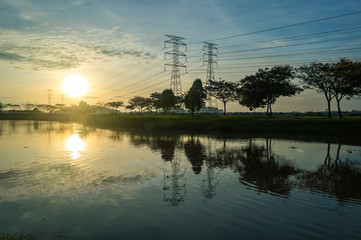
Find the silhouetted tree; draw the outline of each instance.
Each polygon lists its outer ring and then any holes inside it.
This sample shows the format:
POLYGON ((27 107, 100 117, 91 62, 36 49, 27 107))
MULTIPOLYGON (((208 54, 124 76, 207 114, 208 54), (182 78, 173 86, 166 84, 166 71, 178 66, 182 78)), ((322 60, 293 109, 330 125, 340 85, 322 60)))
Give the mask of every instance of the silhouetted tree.
POLYGON ((149 100, 147 98, 139 96, 134 96, 136 97, 131 98, 128 102, 130 106, 133 106, 133 108, 137 108, 140 114, 141 112, 142 114, 143 109, 146 108, 147 105, 149 105, 149 100))
POLYGON ((176 97, 171 89, 166 89, 162 92, 161 97, 161 105, 162 109, 166 112, 170 111, 169 110, 174 108, 177 102, 177 98, 176 97))
POLYGON ((355 96, 361 96, 361 62, 354 61, 347 59, 341 59, 335 66, 331 67, 334 72, 334 76, 332 88, 332 93, 336 99, 339 117, 342 118, 342 113, 340 105, 340 101, 344 98, 348 100, 355 96))
POLYGON ((22 104, 25 110, 29 111, 34 109, 35 105, 29 102, 28 102, 24 104, 22 104))
POLYGON ((331 100, 336 96, 332 93, 334 81, 334 73, 331 67, 333 65, 327 63, 314 62, 307 66, 305 65, 297 69, 298 71, 298 77, 302 79, 307 88, 314 89, 318 92, 320 92, 324 94, 327 101, 328 111, 328 118, 331 118, 331 100))
POLYGON ((161 104, 161 98, 162 94, 157 92, 153 92, 155 93, 150 94, 151 104, 153 108, 154 108, 156 112, 162 107, 161 104))
POLYGON ((206 96, 207 96, 203 87, 202 82, 200 79, 196 79, 193 83, 192 87, 190 89, 185 95, 184 99, 185 107, 190 110, 192 117, 195 111, 199 111, 201 108, 205 106, 205 102, 206 96))
POLYGON ((113 108, 117 113, 117 109, 120 107, 124 106, 124 102, 122 101, 112 101, 114 102, 110 102, 106 103, 106 106, 113 108))
POLYGON ((208 94, 213 97, 219 100, 223 103, 224 107, 224 117, 226 114, 226 106, 227 102, 236 100, 238 95, 237 92, 238 83, 230 82, 221 79, 218 81, 209 79, 206 84, 205 88, 208 94))
POLYGON ((261 91, 255 91, 254 89, 254 85, 256 85, 258 80, 254 75, 250 76, 246 76, 241 82, 243 81, 242 87, 238 89, 238 97, 239 103, 240 105, 248 107, 250 111, 255 111, 255 109, 259 108, 263 108, 266 106, 266 102, 263 95, 261 91))
POLYGON ((259 69, 257 73, 253 76, 246 77, 241 80, 242 87, 240 89, 240 99, 242 99, 242 93, 246 99, 248 103, 252 100, 254 100, 253 104, 248 104, 249 106, 254 107, 261 107, 265 105, 267 106, 267 117, 272 117, 272 104, 274 104, 279 97, 283 96, 287 96, 289 97, 301 92, 303 89, 290 82, 294 78, 294 74, 290 66, 286 65, 287 66, 276 66, 270 69, 259 69))
POLYGON ((4 105, 0 100, 0 112, 2 112, 4 105))

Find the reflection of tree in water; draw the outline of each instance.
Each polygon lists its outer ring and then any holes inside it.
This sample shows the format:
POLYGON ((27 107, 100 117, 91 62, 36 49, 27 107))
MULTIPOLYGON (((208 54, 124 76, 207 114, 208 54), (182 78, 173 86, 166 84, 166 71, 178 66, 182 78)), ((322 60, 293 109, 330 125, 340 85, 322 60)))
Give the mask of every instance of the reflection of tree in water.
POLYGON ((218 150, 213 154, 207 158, 207 162, 211 168, 231 168, 240 174, 240 182, 245 185, 254 184, 258 191, 267 192, 265 193, 271 192, 284 195, 288 195, 291 189, 290 185, 288 181, 289 176, 297 172, 294 167, 286 163, 281 163, 281 158, 272 151, 272 142, 270 139, 266 139, 266 146, 262 145, 257 145, 251 138, 247 146, 239 148, 227 148, 225 144, 222 149, 218 150))
POLYGON ((202 166, 206 160, 206 171, 205 178, 202 182, 201 191, 202 189, 202 195, 209 199, 213 198, 216 194, 216 187, 217 181, 211 161, 207 160, 205 148, 197 137, 195 141, 193 134, 190 139, 184 144, 184 150, 187 158, 192 165, 193 172, 196 174, 200 174, 202 171, 202 166))
POLYGON ((341 147, 341 144, 339 144, 337 150, 336 157, 333 162, 330 155, 330 143, 328 143, 327 151, 325 159, 324 164, 320 166, 317 170, 313 171, 309 171, 302 174, 299 176, 300 183, 308 187, 308 188, 320 190, 328 193, 337 197, 341 203, 351 198, 361 199, 361 193, 360 189, 361 183, 361 170, 359 165, 354 162, 346 160, 347 161, 341 161, 339 156, 341 147))
POLYGON ((291 189, 289 182, 289 176, 296 173, 296 169, 292 166, 286 163, 281 163, 282 159, 278 156, 272 151, 272 139, 266 139, 266 146, 262 145, 257 145, 250 138, 248 146, 241 148, 240 153, 240 158, 241 164, 237 170, 241 174, 240 180, 243 184, 244 181, 254 183, 260 191, 265 192, 271 191, 275 193, 284 195, 288 195, 291 189))
POLYGON ((167 161, 171 161, 174 158, 176 146, 180 144, 179 136, 178 135, 172 136, 163 136, 155 135, 157 136, 141 135, 137 135, 131 134, 130 137, 130 142, 135 146, 148 146, 152 151, 156 152, 160 152, 163 160, 167 161))
POLYGON ((204 147, 201 143, 198 138, 195 141, 193 136, 190 137, 192 138, 185 143, 184 144, 184 150, 186 155, 188 159, 192 165, 193 172, 198 175, 202 170, 202 166, 205 159, 206 159, 206 155, 204 147))

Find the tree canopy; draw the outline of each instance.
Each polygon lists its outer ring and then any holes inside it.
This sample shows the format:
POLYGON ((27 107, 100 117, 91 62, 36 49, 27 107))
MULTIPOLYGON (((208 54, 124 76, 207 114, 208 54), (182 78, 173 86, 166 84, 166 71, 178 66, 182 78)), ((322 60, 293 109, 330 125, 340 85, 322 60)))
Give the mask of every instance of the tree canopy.
POLYGON ((213 97, 219 100, 223 103, 224 107, 224 115, 226 115, 226 106, 227 102, 236 100, 238 95, 237 92, 238 83, 233 82, 229 82, 221 79, 218 81, 209 79, 206 84, 205 88, 208 94, 213 97))
POLYGON ((205 106, 205 101, 206 95, 205 90, 203 87, 202 81, 200 79, 196 79, 193 83, 191 88, 190 89, 185 95, 184 100, 185 106, 191 113, 193 115, 195 111, 199 111, 201 108, 205 106))
POLYGON ((271 105, 275 103, 277 99, 282 96, 286 96, 289 97, 301 92, 303 89, 292 83, 290 80, 294 78, 294 74, 291 67, 287 65, 283 66, 276 66, 269 69, 259 69, 255 75, 245 77, 245 78, 240 81, 241 87, 239 91, 239 100, 240 104, 244 105, 251 109, 261 107, 267 106, 267 116, 272 117, 272 109, 271 105))

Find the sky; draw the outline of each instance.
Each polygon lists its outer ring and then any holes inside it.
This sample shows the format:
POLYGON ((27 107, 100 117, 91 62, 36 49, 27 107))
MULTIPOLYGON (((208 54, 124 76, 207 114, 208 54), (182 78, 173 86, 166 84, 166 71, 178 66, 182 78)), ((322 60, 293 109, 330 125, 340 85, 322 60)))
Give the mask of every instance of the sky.
MULTIPOLYGON (((160 92, 170 87, 171 67, 164 67, 168 63, 172 63, 170 56, 164 57, 166 52, 172 50, 171 45, 163 43, 169 39, 164 35, 169 34, 183 37, 187 48, 179 47, 188 58, 179 57, 186 68, 181 68, 181 83, 183 92, 187 91, 195 79, 199 78, 204 82, 208 65, 204 63, 204 41, 217 44, 217 63, 214 68, 215 78, 236 82, 248 75, 254 74, 258 69, 287 64, 295 67, 316 61, 325 62, 337 62, 340 57, 361 61, 361 1, 357 0, 336 1, 332 0, 257 0, 121 0, 80 0, 76 1, 64 0, 0 0, 0 101, 4 103, 24 103, 28 102, 42 104, 48 102, 47 90, 52 89, 53 93, 51 103, 75 104, 83 100, 93 105, 98 102, 121 101, 127 103, 129 99, 137 95, 148 97, 152 92, 160 92), (88 92, 83 96, 75 98, 65 94, 62 86, 66 78, 75 74, 83 76, 88 83, 88 92)), ((278 99, 272 109, 277 112, 304 111, 325 111, 327 105, 323 95, 311 89, 293 97, 278 99)), ((361 110, 361 100, 354 99, 349 101, 343 100, 341 104, 343 110, 361 110)), ((235 102, 228 105, 227 111, 249 111, 235 102)), ((337 110, 334 102, 332 110, 337 110)))

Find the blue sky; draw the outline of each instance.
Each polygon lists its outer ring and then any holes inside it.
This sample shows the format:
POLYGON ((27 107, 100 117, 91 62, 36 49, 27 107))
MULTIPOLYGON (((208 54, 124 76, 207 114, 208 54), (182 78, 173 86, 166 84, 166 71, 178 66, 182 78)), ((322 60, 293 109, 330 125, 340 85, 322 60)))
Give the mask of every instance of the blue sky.
MULTIPOLYGON (((46 90, 53 89, 54 93, 53 103, 59 103, 62 92, 61 86, 65 78, 74 73, 83 75, 89 82, 89 92, 83 99, 92 104, 99 101, 126 100, 136 95, 148 96, 153 92, 169 88, 171 71, 164 72, 164 52, 170 49, 164 49, 165 34, 172 34, 184 37, 188 48, 186 65, 188 72, 181 76, 183 90, 187 90, 195 78, 205 79, 206 67, 202 66, 203 46, 202 41, 208 41, 218 44, 218 66, 215 70, 215 77, 237 82, 246 75, 254 74, 258 68, 284 64, 295 66, 316 61, 333 62, 342 57, 360 60, 361 50, 361 2, 357 0, 335 1, 331 0, 317 1, 274 0, 269 1, 187 0, 168 0, 90 1, 0 0, 0 101, 18 103, 47 103, 46 90)), ((326 103, 322 95, 312 91, 307 91, 295 97, 278 99, 274 107, 275 111, 317 111, 326 109, 326 103)), ((342 102, 344 110, 361 109, 360 99, 342 102)), ((232 111, 247 111, 242 107, 233 102, 228 109, 232 111)), ((81 100, 65 96, 65 104, 76 103, 81 100)))

